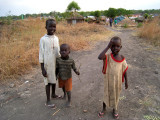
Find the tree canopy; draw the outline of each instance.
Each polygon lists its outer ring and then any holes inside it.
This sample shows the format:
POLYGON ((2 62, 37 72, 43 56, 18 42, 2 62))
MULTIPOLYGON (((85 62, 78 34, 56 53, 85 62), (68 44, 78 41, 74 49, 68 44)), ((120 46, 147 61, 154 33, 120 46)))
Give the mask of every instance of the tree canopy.
POLYGON ((75 10, 73 11, 80 10, 80 7, 77 5, 79 4, 74 1, 72 1, 67 7, 67 11, 71 11, 75 10))
POLYGON ((109 17, 110 17, 114 18, 117 14, 117 12, 115 8, 109 8, 107 12, 106 11, 106 16, 109 17))
POLYGON ((99 18, 101 16, 101 12, 97 10, 97 11, 94 12, 94 16, 97 18, 99 18))

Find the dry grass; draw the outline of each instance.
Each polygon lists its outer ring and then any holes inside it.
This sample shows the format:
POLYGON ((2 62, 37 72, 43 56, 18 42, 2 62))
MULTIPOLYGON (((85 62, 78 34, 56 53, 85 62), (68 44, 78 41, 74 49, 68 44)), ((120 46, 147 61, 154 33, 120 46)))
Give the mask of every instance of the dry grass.
POLYGON ((158 18, 155 18, 151 21, 150 22, 146 22, 143 26, 139 31, 139 36, 143 38, 146 38, 147 42, 149 42, 154 45, 156 46, 160 46, 160 17, 156 17, 158 18))
MULTIPOLYGON (((20 75, 34 66, 39 64, 38 60, 39 50, 39 41, 42 36, 47 33, 46 32, 45 25, 45 21, 38 19, 33 19, 29 18, 31 19, 20 21, 16 21, 14 22, 10 25, 5 25, 1 26, 0 33, 0 57, 1 55, 0 64, 0 81, 4 80, 8 78, 15 78, 15 76, 20 75)), ((68 25, 64 23, 58 23, 57 26, 57 30, 56 34, 59 38, 60 40, 60 44, 63 43, 68 43, 71 47, 72 50, 78 50, 90 48, 91 43, 98 40, 105 40, 106 37, 110 35, 111 32, 107 31, 104 27, 98 25, 92 24, 82 23, 84 24, 78 24, 74 26, 68 25)))

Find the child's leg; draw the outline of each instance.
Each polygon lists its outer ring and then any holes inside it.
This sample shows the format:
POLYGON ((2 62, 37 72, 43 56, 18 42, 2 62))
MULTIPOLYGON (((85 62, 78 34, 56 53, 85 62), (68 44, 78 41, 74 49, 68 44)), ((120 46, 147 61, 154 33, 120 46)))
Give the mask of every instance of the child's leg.
POLYGON ((56 84, 52 84, 52 97, 55 98, 58 96, 55 94, 56 87, 56 84))
POLYGON ((119 119, 119 117, 117 107, 116 107, 114 108, 113 109, 113 116, 115 119, 119 119))
POLYGON ((66 99, 66 94, 65 87, 62 87, 62 89, 64 93, 63 99, 66 99))
POLYGON ((71 91, 67 91, 68 100, 67 105, 69 108, 71 105, 71 91))
POLYGON ((55 92, 56 88, 56 84, 52 84, 52 98, 62 98, 62 96, 55 95, 57 94, 55 92))
POLYGON ((103 101, 103 107, 102 111, 98 113, 98 115, 101 119, 105 113, 106 109, 106 105, 103 101))
POLYGON ((67 106, 70 107, 71 105, 71 97, 72 83, 72 78, 71 78, 67 80, 66 79, 65 87, 65 91, 66 89, 68 99, 67 106))
POLYGON ((52 108, 55 108, 55 104, 52 104, 50 100, 50 84, 49 82, 47 86, 46 84, 46 92, 47 100, 45 105, 52 108))
POLYGON ((106 105, 103 101, 103 108, 102 112, 105 112, 106 110, 106 105))
POLYGON ((46 92, 47 100, 46 104, 50 104, 50 84, 49 82, 47 86, 46 84, 46 92))

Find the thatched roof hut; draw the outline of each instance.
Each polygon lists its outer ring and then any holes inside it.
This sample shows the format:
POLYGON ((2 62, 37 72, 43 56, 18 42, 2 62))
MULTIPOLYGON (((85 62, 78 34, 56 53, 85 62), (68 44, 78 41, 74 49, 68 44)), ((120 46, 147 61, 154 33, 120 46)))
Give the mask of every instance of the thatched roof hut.
POLYGON ((75 12, 71 13, 71 14, 70 18, 68 18, 66 19, 68 24, 73 24, 80 23, 84 22, 84 17, 79 14, 80 13, 75 12))

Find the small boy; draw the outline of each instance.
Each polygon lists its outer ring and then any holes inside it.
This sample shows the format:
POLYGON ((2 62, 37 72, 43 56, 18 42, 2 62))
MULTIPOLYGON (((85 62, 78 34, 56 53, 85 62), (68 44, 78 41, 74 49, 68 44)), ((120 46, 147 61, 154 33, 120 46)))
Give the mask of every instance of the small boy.
POLYGON ((54 35, 54 34, 56 30, 56 21, 53 19, 48 19, 46 22, 46 27, 45 27, 47 30, 47 34, 45 34, 40 40, 40 45, 39 43, 40 48, 39 51, 39 61, 41 65, 42 74, 44 77, 44 81, 46 88, 46 94, 47 98, 46 105, 49 107, 53 108, 56 106, 50 102, 50 88, 52 85, 52 98, 57 98, 59 97, 55 94, 56 84, 56 77, 55 73, 56 65, 56 58, 60 56, 59 49, 59 41, 58 37, 54 35))
POLYGON ((59 58, 57 58, 56 63, 56 74, 58 74, 59 86, 60 89, 61 87, 64 93, 64 97, 63 97, 65 100, 66 96, 66 92, 68 97, 67 107, 70 107, 71 105, 71 98, 72 82, 72 74, 71 69, 73 69, 76 74, 79 75, 80 75, 80 74, 75 65, 75 64, 74 60, 69 57, 70 49, 69 45, 67 44, 62 44, 60 47, 60 51, 61 57, 59 58))

